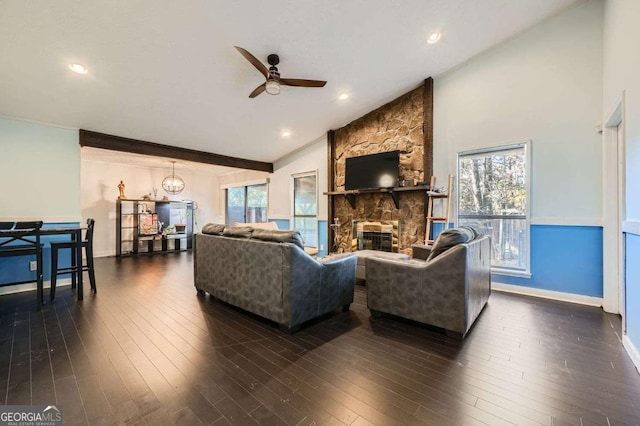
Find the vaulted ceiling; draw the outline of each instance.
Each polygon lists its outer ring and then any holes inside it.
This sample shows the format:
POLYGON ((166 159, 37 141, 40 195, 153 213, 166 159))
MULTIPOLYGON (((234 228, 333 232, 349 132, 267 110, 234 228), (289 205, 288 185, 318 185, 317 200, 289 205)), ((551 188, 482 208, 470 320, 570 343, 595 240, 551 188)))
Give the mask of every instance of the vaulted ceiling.
POLYGON ((391 0, 257 1, 199 0, 187 2, 160 2, 156 0, 113 0, 100 2, 73 0, 0 0, 0 115, 72 127, 231 156, 271 162, 322 136, 328 129, 337 128, 413 88, 428 76, 437 77, 481 52, 572 5, 577 0, 391 0), (252 100, 247 97, 265 78, 232 47, 241 45, 265 63, 268 53, 280 54, 279 70, 284 77, 328 80, 324 88, 284 87, 279 96, 263 94, 252 100), (67 66, 77 62, 87 67, 88 74, 74 74, 67 66), (438 43, 427 44, 427 36, 436 30, 443 35, 438 43), (351 96, 344 101, 337 100, 343 91, 351 96), (283 138, 284 129, 292 134, 283 138))

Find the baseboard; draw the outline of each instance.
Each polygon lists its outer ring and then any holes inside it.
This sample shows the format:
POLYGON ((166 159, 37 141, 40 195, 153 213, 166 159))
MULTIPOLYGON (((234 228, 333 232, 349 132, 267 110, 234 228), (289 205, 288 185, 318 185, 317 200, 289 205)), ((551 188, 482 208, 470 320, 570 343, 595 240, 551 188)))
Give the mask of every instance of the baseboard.
MULTIPOLYGON (((34 291, 37 289, 34 281, 33 283, 27 283, 23 284, 0 286, 0 295, 12 294, 24 292, 34 291)), ((56 286, 58 287, 71 285, 71 278, 66 278, 58 280, 56 286)), ((50 281, 44 281, 42 286, 46 289, 50 288, 51 284, 50 281)))
POLYGON ((116 255, 115 251, 109 250, 106 251, 94 252, 94 258, 108 257, 112 257, 116 255))
POLYGON ((634 345, 627 335, 624 335, 622 339, 623 346, 634 364, 638 373, 640 374, 640 353, 634 345))
POLYGON ((602 298, 588 296, 575 294, 521 286, 499 283, 492 282, 492 290, 524 295, 548 299, 579 304, 591 306, 601 307, 603 302, 602 298))

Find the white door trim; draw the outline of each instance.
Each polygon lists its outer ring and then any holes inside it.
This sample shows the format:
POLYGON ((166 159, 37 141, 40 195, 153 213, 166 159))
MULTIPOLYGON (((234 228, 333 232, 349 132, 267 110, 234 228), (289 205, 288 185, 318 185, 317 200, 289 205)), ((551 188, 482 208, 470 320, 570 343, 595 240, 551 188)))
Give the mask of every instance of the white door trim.
POLYGON ((624 91, 607 118, 603 131, 603 252, 603 309, 608 312, 622 314, 624 323, 624 243, 622 231, 622 224, 625 212, 625 170, 624 105, 624 91))

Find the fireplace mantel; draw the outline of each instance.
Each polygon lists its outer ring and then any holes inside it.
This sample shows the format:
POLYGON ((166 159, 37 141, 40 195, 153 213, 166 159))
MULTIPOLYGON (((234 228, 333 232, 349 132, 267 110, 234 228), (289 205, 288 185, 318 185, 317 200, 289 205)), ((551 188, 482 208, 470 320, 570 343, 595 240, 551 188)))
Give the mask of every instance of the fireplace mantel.
POLYGON ((385 193, 390 194, 394 202, 395 208, 399 210, 399 194, 403 192, 410 192, 425 191, 425 198, 427 195, 433 198, 445 198, 447 194, 426 194, 431 188, 427 185, 421 185, 417 186, 397 187, 389 188, 385 188, 362 190, 332 191, 322 193, 331 196, 346 196, 347 200, 352 208, 355 209, 355 199, 358 194, 385 193))

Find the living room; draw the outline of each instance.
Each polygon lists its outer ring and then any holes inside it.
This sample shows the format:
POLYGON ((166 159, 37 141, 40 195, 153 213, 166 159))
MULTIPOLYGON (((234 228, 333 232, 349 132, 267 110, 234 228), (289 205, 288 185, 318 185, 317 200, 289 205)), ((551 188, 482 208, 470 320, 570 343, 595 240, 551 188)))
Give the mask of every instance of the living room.
MULTIPOLYGON (((340 423, 418 422, 419 418, 437 424, 441 417, 418 416, 440 410, 424 401, 425 389, 411 388, 422 396, 412 395, 393 387, 395 382, 409 387, 380 354, 364 357, 367 367, 357 367, 355 358, 378 343, 391 352, 395 342, 412 348, 395 356, 425 355, 428 341, 446 348, 430 356, 454 359, 472 352, 471 363, 479 363, 488 369, 510 366, 497 360, 500 356, 518 358, 511 344, 529 349, 526 359, 536 366, 527 370, 526 362, 516 363, 503 382, 490 389, 481 383, 491 380, 471 374, 471 395, 485 401, 485 405, 464 400, 454 409, 465 415, 451 418, 452 424, 476 421, 492 424, 562 421, 562 412, 572 412, 568 405, 576 404, 575 417, 564 417, 564 423, 637 423, 632 407, 638 399, 632 395, 618 405, 594 391, 567 384, 564 394, 569 396, 540 402, 553 381, 545 373, 546 384, 535 383, 538 405, 525 401, 528 383, 518 384, 510 375, 542 373, 546 351, 533 345, 527 335, 576 355, 581 346, 563 346, 562 340, 589 335, 589 327, 600 328, 602 318, 616 318, 618 341, 594 335, 605 346, 591 348, 596 354, 618 348, 615 356, 639 366, 640 318, 638 315, 638 220, 640 208, 634 201, 637 198, 640 88, 636 76, 640 68, 632 43, 638 36, 633 17, 640 16, 635 1, 568 1, 548 15, 520 27, 515 22, 522 17, 511 16, 514 30, 505 39, 487 37, 477 51, 447 51, 452 35, 442 27, 442 40, 424 50, 424 54, 433 58, 422 72, 385 87, 367 103, 358 100, 359 93, 352 88, 345 102, 332 98, 338 94, 332 85, 331 67, 313 61, 293 65, 283 54, 279 67, 285 77, 327 78, 327 88, 288 88, 277 97, 261 94, 255 100, 246 98, 261 75, 232 46, 237 43, 255 53, 262 62, 273 51, 255 50, 251 36, 228 42, 228 52, 213 62, 225 62, 237 75, 232 83, 232 96, 242 98, 247 117, 257 117, 269 109, 288 117, 273 126, 263 117, 235 123, 235 127, 271 128, 263 141, 251 134, 252 144, 234 143, 245 135, 239 129, 202 137, 196 119, 179 118, 194 125, 182 128, 184 138, 202 141, 197 146, 173 138, 145 138, 145 133, 126 132, 134 128, 130 117, 121 117, 115 109, 102 111, 109 119, 99 125, 74 120, 78 109, 101 109, 96 105, 73 105, 75 92, 106 84, 105 77, 87 62, 88 78, 80 83, 89 88, 74 88, 76 77, 47 77, 64 81, 68 97, 55 96, 68 114, 57 115, 38 106, 39 96, 15 82, 18 65, 0 71, 0 172, 6 184, 0 220, 43 220, 50 224, 77 225, 90 217, 96 218, 96 244, 103 248, 98 251, 98 294, 85 297, 83 304, 74 302, 71 289, 61 286, 54 306, 44 308, 44 323, 50 326, 57 314, 66 339, 66 327, 94 327, 107 354, 111 343, 135 352, 131 346, 142 334, 154 332, 142 318, 176 314, 166 307, 132 307, 127 298, 144 303, 143 288, 159 292, 151 299, 163 304, 158 295, 175 297, 180 314, 210 331, 209 337, 231 344, 266 338, 265 348, 271 362, 282 366, 288 380, 299 380, 281 392, 257 368, 247 367, 240 378, 232 375, 233 366, 255 359, 251 352, 214 354, 222 359, 225 379, 240 383, 240 388, 254 379, 275 395, 289 395, 287 390, 303 388, 304 401, 294 408, 303 414, 306 399, 315 403, 324 391, 331 395, 332 402, 340 395, 351 402, 342 402, 341 409, 352 411, 353 417, 338 417, 340 423), (79 129, 272 163, 273 173, 233 169, 198 168, 178 159, 175 173, 185 179, 185 191, 171 199, 194 199, 199 204, 195 214, 197 232, 207 223, 225 223, 225 189, 264 182, 268 188, 267 218, 282 229, 292 228, 292 176, 309 171, 317 174, 317 246, 321 258, 332 252, 331 224, 337 215, 330 215, 331 197, 323 194, 340 188, 330 187, 329 146, 331 132, 339 133, 351 124, 423 87, 424 80, 433 77, 432 172, 441 187, 449 174, 458 175, 458 154, 513 144, 528 144, 528 261, 522 273, 492 273, 493 294, 478 323, 460 344, 441 339, 433 331, 401 322, 369 319, 366 308, 366 286, 357 286, 352 311, 358 315, 329 317, 324 331, 322 320, 288 338, 252 317, 205 299, 199 299, 197 313, 188 313, 196 299, 189 255, 115 259, 115 204, 121 179, 126 185, 125 194, 131 199, 158 190, 162 198, 161 179, 171 173, 171 157, 137 163, 131 157, 108 157, 110 154, 80 146, 79 129), (332 89, 334 92, 317 102, 328 111, 326 120, 309 120, 304 105, 314 102, 314 94, 332 89), (499 313, 504 321, 533 320, 507 336, 480 328, 498 324, 499 313), (318 341, 334 346, 354 372, 323 364, 330 356, 318 341), (290 365, 289 370, 266 347, 274 339, 284 345, 280 351, 305 366, 290 365), (348 393, 347 386, 338 386, 344 394, 330 392, 339 380, 357 384, 362 391, 348 393), (376 411, 375 397, 391 400, 386 418, 376 411), (116 281, 135 280, 142 287, 118 290, 116 281), (553 319, 546 331, 533 326, 545 316, 553 319), (378 368, 384 379, 370 380, 366 372, 378 368), (322 384, 315 389, 313 378, 326 368, 322 384), (384 342, 364 334, 363 328, 384 337, 384 342), (284 108, 282 98, 292 97, 294 108, 284 108), (303 131, 298 123, 321 121, 326 127, 314 123, 303 131), (619 128, 622 142, 610 140, 619 128), (91 313, 101 318, 99 326, 91 322, 91 313), (282 122, 292 133, 281 137, 282 122), (184 294, 177 288, 179 281, 189 288, 184 294), (584 330, 570 338, 569 328, 584 330), (168 287, 165 290, 149 281, 154 279, 168 287), (596 415, 595 403, 607 406, 596 415), (232 324, 213 330, 226 319, 232 324), (306 350, 312 358, 295 357, 306 350), (76 308, 87 312, 76 319, 76 308)), ((244 419, 256 420, 261 412, 282 413, 270 420, 288 424, 287 409, 261 394, 251 394, 257 405, 239 403, 230 386, 223 397, 207 394, 199 380, 194 392, 210 402, 222 416, 210 419, 244 424, 233 419, 230 400, 239 407, 244 419)), ((34 297, 17 294, 0 296, 3 329, 12 329, 17 318, 36 315, 34 297)), ((151 369, 173 386, 174 367, 136 359, 131 363, 151 389, 150 395, 165 403, 164 386, 151 383, 156 379, 151 369)), ((638 390, 638 375, 619 378, 617 371, 609 375, 594 367, 596 379, 576 381, 584 386, 598 386, 615 395, 638 390)), ((189 402, 160 410, 144 408, 133 396, 132 417, 148 423, 158 419, 153 414, 198 412, 189 402)), ((20 279, 30 271, 20 260, 0 259, 0 279, 2 282, 20 279)), ((87 396, 87 385, 74 375, 55 377, 49 386, 60 393, 66 379, 80 400, 95 401, 87 396)), ((31 399, 12 398, 16 388, 11 386, 19 375, 11 367, 0 381, 7 381, 6 404, 29 404, 42 402, 31 391, 31 399)), ((5 41, 20 24, 11 16, 37 12, 9 8, 0 21, 5 41)), ((199 92, 217 90, 214 75, 208 88, 179 86, 203 105, 199 92)), ((106 391, 107 411, 103 415, 115 413, 104 374, 94 374, 100 388, 106 391)), ((203 361, 195 349, 204 342, 190 341, 189 362, 203 361)), ((138 109, 154 112, 154 101, 139 101, 138 109)), ((378 60, 367 65, 385 68, 385 53, 377 52, 378 60)), ((453 186, 452 221, 457 223, 456 187, 453 186)), ((180 328, 163 323, 167 336, 180 333, 180 328)), ((565 354, 560 351, 547 360, 558 374, 555 363, 565 354)), ((84 407, 85 423, 100 418, 84 407)), ((464 375, 451 383, 455 390, 464 387, 464 375)), ((532 1, 520 12, 540 12, 532 1)), ((198 53, 210 58, 216 55, 200 45, 198 53)), ((493 26, 509 26, 496 15, 493 26)), ((70 413, 68 400, 55 399, 70 413)), ((380 196, 384 203, 393 205, 389 195, 380 196)), ((39 79, 37 71, 27 70, 33 80, 39 79)), ((353 218, 342 218, 343 231, 353 218)), ((3 334, 3 347, 14 338, 3 334)), ((206 423, 205 415, 188 418, 206 423)), ((79 363, 80 368, 95 369, 95 365, 79 363)), ((408 195, 400 194, 400 204, 407 203, 408 195)), ((347 203, 342 196, 334 196, 336 203, 347 203)), ((225 38, 234 32, 224 24, 225 38)), ((187 105, 185 98, 176 99, 176 105, 187 105)), ((607 357, 593 357, 594 366, 607 357)), ((144 123, 150 130, 158 120, 144 123)), ((99 357, 99 349, 85 350, 99 357)), ((3 356, 19 355, 6 349, 3 356)), ((133 395, 127 380, 125 393, 133 395)), ((109 363, 98 357, 97 366, 109 363)), ((188 23, 196 27, 206 19, 188 23)), ((390 211, 404 221, 403 213, 390 211)), ((171 318, 183 327, 182 318, 171 318)), ((410 253, 410 243, 401 248, 410 253)))

